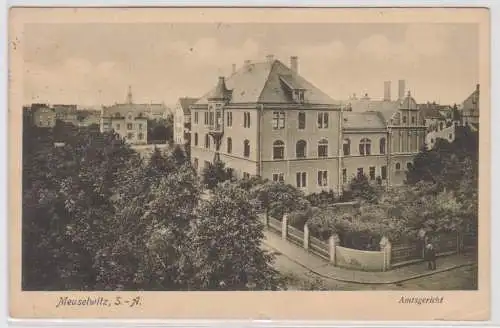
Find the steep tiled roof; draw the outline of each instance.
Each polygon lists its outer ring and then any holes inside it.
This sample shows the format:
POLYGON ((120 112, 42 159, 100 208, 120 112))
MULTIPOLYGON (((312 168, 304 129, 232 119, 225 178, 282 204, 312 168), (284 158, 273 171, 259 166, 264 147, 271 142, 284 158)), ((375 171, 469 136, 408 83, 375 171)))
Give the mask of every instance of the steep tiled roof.
MULTIPOLYGON (((288 103, 293 102, 289 89, 290 85, 294 87, 300 86, 305 91, 304 95, 305 103, 314 104, 319 104, 340 105, 341 103, 333 99, 306 80, 299 75, 293 73, 291 69, 278 60, 270 62, 259 62, 247 64, 225 80, 227 89, 232 90, 230 103, 288 103), (283 78, 287 81, 288 86, 284 83, 283 78)), ((208 98, 212 95, 216 88, 216 86, 196 103, 202 105, 208 103, 208 98)))
POLYGON ((444 119, 444 117, 441 113, 440 111, 444 109, 445 106, 438 105, 438 104, 431 103, 428 103, 424 104, 419 104, 418 108, 422 111, 421 112, 425 119, 444 119))
POLYGON ((163 104, 130 104, 127 103, 123 104, 115 104, 107 107, 103 107, 103 116, 112 116, 118 114, 123 115, 123 116, 130 112, 136 114, 140 114, 145 115, 148 113, 163 113, 167 111, 167 107, 163 104))
POLYGON ((179 102, 180 106, 184 113, 184 115, 189 115, 190 113, 190 105, 191 105, 197 102, 199 98, 185 97, 181 98, 179 98, 179 102))
POLYGON ((351 100, 351 107, 353 112, 366 112, 368 111, 379 112, 387 122, 392 116, 399 108, 399 101, 371 100, 365 100, 361 99, 359 100, 351 100))
POLYGON ((372 112, 343 112, 343 128, 347 130, 352 129, 386 129, 385 119, 381 112, 372 112))

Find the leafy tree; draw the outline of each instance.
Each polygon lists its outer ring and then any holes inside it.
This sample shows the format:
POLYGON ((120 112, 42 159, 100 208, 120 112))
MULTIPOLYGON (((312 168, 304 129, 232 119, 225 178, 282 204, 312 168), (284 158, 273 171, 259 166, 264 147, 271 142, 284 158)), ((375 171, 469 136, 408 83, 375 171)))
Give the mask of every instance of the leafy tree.
POLYGON ((173 148, 172 155, 174 160, 177 165, 182 165, 188 162, 189 159, 187 153, 179 146, 181 145, 175 145, 174 150, 173 148))
POLYGON ((220 183, 226 181, 231 180, 232 176, 231 171, 225 167, 225 163, 219 160, 209 164, 208 166, 204 168, 203 173, 202 171, 203 182, 207 187, 209 189, 213 189, 220 183))
POLYGON ((166 119, 158 119, 148 120, 148 143, 168 143, 173 141, 173 116, 169 115, 166 119))
POLYGON ((191 242, 194 255, 195 278, 194 285, 206 290, 211 290, 223 288, 229 290, 260 289, 268 290, 277 288, 279 281, 279 275, 271 268, 273 257, 261 249, 261 243, 264 236, 262 224, 257 218, 253 207, 248 200, 249 196, 246 191, 233 184, 226 182, 216 187, 210 200, 202 202, 199 210, 199 215, 193 226, 193 230, 189 238, 191 242), (255 284, 254 288, 248 285, 255 284))
POLYGON ((371 203, 376 202, 381 192, 380 186, 376 186, 370 183, 367 176, 363 174, 359 174, 352 179, 350 183, 348 188, 352 197, 357 200, 365 201, 371 203))
POLYGON ((281 220, 285 213, 290 213, 297 210, 305 210, 309 205, 309 203, 305 197, 304 193, 291 185, 278 182, 267 181, 261 184, 257 184, 250 190, 251 197, 259 202, 266 213, 266 217, 271 216, 281 220))

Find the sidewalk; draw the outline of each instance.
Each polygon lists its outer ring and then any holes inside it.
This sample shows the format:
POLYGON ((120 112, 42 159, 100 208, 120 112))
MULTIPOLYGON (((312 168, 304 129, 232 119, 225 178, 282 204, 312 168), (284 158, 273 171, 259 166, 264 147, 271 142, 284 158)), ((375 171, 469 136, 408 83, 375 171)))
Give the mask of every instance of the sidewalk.
POLYGON ((453 255, 440 258, 437 259, 437 270, 429 271, 425 262, 410 265, 383 272, 372 272, 358 271, 337 267, 299 247, 289 242, 282 240, 280 236, 267 230, 264 230, 265 238, 263 242, 265 246, 277 252, 303 267, 320 276, 338 281, 365 284, 393 284, 427 276, 461 267, 474 265, 478 262, 470 256, 462 255, 453 255))

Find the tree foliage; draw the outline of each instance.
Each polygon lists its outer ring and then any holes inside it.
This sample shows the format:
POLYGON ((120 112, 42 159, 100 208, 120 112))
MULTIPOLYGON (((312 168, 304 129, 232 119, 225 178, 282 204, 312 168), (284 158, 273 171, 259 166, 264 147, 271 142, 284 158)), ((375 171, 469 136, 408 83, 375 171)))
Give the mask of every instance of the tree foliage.
POLYGON ((215 188, 219 183, 226 181, 231 180, 232 176, 231 171, 227 169, 224 162, 219 160, 212 163, 205 167, 202 173, 203 181, 207 188, 211 190, 215 188))
POLYGON ((27 290, 195 290, 248 288, 243 283, 251 277, 257 284, 257 289, 272 289, 276 284, 275 272, 269 267, 273 257, 261 251, 262 225, 256 220, 248 201, 246 191, 236 186, 222 186, 215 190, 213 199, 202 201, 199 196, 203 188, 192 167, 178 149, 166 153, 155 150, 149 160, 144 160, 115 134, 84 130, 63 137, 64 146, 55 147, 53 131, 32 127, 26 121, 23 145, 23 288, 27 290), (225 284, 217 285, 222 276, 225 284))

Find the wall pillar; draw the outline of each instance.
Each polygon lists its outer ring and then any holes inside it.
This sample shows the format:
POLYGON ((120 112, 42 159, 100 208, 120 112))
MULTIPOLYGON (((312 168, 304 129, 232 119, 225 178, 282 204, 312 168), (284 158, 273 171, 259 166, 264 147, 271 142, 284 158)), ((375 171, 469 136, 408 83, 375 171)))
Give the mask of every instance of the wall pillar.
POLYGON ((288 217, 286 213, 283 217, 282 222, 282 239, 285 240, 286 240, 287 236, 288 226, 287 220, 288 222, 288 217))
POLYGON ((303 246, 306 251, 309 247, 310 238, 309 237, 309 229, 307 223, 304 226, 304 235, 303 246))
POLYGON ((329 248, 330 262, 334 265, 336 265, 336 247, 339 243, 340 239, 339 239, 338 235, 335 234, 331 236, 330 237, 328 241, 329 248))
POLYGON ((383 271, 386 271, 391 269, 391 253, 392 247, 391 243, 388 238, 384 236, 381 240, 380 243, 380 248, 384 255, 383 271))

